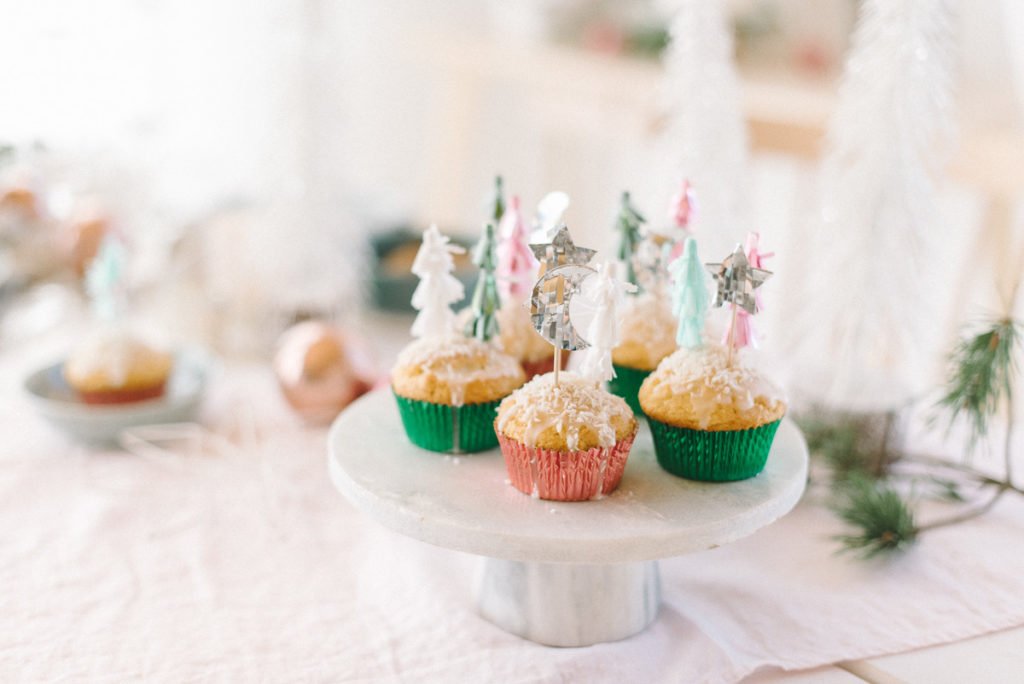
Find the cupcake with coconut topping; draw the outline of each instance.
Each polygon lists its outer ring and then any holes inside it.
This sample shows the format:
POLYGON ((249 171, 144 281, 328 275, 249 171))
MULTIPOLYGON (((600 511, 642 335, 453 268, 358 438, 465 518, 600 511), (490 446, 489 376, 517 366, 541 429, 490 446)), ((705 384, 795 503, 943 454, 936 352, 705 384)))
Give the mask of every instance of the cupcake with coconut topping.
POLYGON ((630 299, 631 304, 624 313, 621 326, 621 342, 611 353, 616 376, 608 383, 610 391, 624 398, 638 415, 642 412, 637 396, 641 384, 663 359, 676 350, 676 321, 665 298, 655 293, 646 292, 630 299))
POLYGON ((779 387, 761 373, 737 360, 730 362, 727 348, 716 345, 708 345, 699 350, 680 350, 665 359, 640 388, 639 399, 650 425, 659 464, 671 473, 692 479, 716 481, 738 480, 752 477, 763 469, 776 430, 786 410, 785 396, 779 387))
POLYGON ((560 374, 556 385, 553 373, 536 377, 503 401, 499 407, 495 426, 512 485, 520 491, 543 499, 563 501, 578 501, 596 498, 610 493, 619 485, 638 426, 632 412, 624 400, 601 389, 593 380, 568 372, 560 374))
POLYGON ((526 380, 517 360, 496 350, 492 345, 452 333, 448 336, 426 338, 415 341, 400 354, 392 374, 392 386, 406 433, 414 444, 426 449, 443 452, 474 452, 497 447, 493 424, 497 404, 526 380))
POLYGON ((754 266, 740 246, 721 263, 705 265, 713 274, 717 283, 716 304, 731 303, 731 321, 724 345, 705 343, 702 336, 704 316, 708 307, 702 278, 706 267, 697 258, 695 242, 689 239, 679 264, 673 264, 676 277, 674 299, 680 322, 679 339, 682 348, 666 358, 642 384, 638 399, 649 423, 659 464, 673 475, 704 481, 733 481, 756 476, 766 464, 773 438, 786 410, 786 399, 779 387, 746 361, 743 349, 751 343, 750 314, 757 311, 754 292, 772 273, 754 266))
POLYGON ((462 284, 450 274, 454 265, 451 254, 462 252, 432 225, 426 232, 411 270, 421 278, 411 302, 420 312, 413 324, 412 333, 418 338, 400 354, 392 374, 392 387, 406 433, 414 444, 429 450, 455 453, 480 451, 498 446, 493 424, 498 403, 524 382, 525 376, 516 359, 497 350, 488 340, 497 333, 496 311, 498 307, 493 274, 494 230, 489 224, 474 254, 474 261, 481 266, 481 275, 473 297, 472 316, 467 323, 465 337, 454 332, 455 316, 449 305, 463 298, 462 284))
POLYGON ((172 356, 148 344, 120 329, 108 329, 91 336, 71 354, 63 368, 64 378, 86 404, 121 404, 158 398, 163 395, 172 366, 172 356))

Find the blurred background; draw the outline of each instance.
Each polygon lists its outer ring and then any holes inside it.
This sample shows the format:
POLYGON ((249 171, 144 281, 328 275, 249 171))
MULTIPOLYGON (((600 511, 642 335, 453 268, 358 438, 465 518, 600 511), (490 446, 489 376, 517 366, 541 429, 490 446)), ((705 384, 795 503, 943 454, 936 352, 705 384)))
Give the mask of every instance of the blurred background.
POLYGON ((864 36, 865 59, 848 64, 860 3, 854 0, 733 0, 725 3, 634 0, 385 0, 210 0, 199 4, 152 0, 98 0, 88 3, 6 3, 1 77, 0 349, 31 346, 42 335, 84 324, 81 274, 106 230, 118 231, 129 243, 133 314, 177 344, 202 344, 226 357, 267 358, 286 326, 307 317, 329 318, 369 339, 384 370, 408 337, 407 292, 411 254, 405 232, 417 236, 431 222, 469 243, 478 235, 495 173, 529 212, 548 190, 566 191, 572 203, 565 217, 577 240, 611 255, 619 194, 627 189, 652 223, 667 223, 670 199, 683 177, 692 179, 702 209, 694 225, 706 261, 719 260, 750 230, 757 230, 777 275, 766 289, 766 311, 759 318, 764 353, 796 391, 849 406, 899 403, 942 376, 942 357, 960 326, 979 313, 1008 307, 1021 263, 1022 112, 1024 11, 1013 1, 945 2, 936 26, 924 25, 910 58, 936 72, 898 71, 902 52, 888 62, 870 45, 886 36, 864 36), (850 153, 875 144, 883 155, 850 176, 836 170, 850 153), (889 191, 896 214, 870 208, 889 191), (828 336, 852 322, 858 330, 840 341, 828 336), (892 105, 903 93, 914 99, 904 108, 892 105), (824 383, 844 374, 859 382, 824 383), (906 135, 921 135, 904 151, 906 135))

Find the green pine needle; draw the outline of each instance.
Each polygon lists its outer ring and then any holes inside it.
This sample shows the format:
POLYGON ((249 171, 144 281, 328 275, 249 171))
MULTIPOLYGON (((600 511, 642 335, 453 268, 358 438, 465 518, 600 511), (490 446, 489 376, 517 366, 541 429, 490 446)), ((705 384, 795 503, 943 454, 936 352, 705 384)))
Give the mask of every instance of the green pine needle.
POLYGON ((898 454, 889 453, 884 445, 887 440, 881 435, 886 428, 884 415, 860 415, 826 412, 821 409, 814 409, 796 418, 798 424, 804 433, 810 453, 824 460, 836 480, 840 481, 852 476, 881 477, 887 473, 889 464, 898 454))
POLYGON ((912 511, 896 490, 887 484, 861 477, 851 477, 846 480, 840 492, 839 500, 834 506, 835 513, 845 522, 857 530, 856 534, 840 535, 836 537, 846 551, 854 552, 865 558, 869 558, 905 549, 915 542, 918 532, 912 511))
POLYGON ((961 416, 965 417, 970 425, 972 445, 987 434, 989 420, 997 411, 1002 401, 1010 398, 1012 377, 1016 371, 1014 353, 1021 337, 1020 325, 1010 318, 995 320, 981 333, 961 341, 954 350, 950 358, 951 369, 945 393, 938 403, 950 412, 951 422, 961 416))

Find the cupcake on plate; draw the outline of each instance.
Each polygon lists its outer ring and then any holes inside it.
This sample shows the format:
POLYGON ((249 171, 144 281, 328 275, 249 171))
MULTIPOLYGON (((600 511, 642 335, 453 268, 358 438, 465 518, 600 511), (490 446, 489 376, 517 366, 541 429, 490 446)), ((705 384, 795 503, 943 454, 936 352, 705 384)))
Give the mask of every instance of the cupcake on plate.
POLYGON ((62 369, 66 381, 86 404, 121 404, 154 399, 163 395, 174 362, 170 354, 146 342, 127 328, 123 321, 126 298, 124 271, 126 255, 124 246, 116 235, 109 235, 103 241, 86 274, 86 287, 94 314, 98 320, 97 328, 69 356, 62 369))
MULTIPOLYGON (((632 411, 623 399, 604 390, 601 385, 613 375, 611 351, 618 341, 618 312, 627 285, 616 279, 614 264, 605 264, 599 271, 592 269, 585 279, 591 286, 578 291, 594 314, 586 327, 587 341, 579 373, 554 372, 537 377, 501 403, 495 425, 511 484, 520 491, 544 499, 564 501, 579 501, 601 497, 613 491, 621 480, 638 425, 632 411)), ((576 269, 570 269, 565 275, 572 278, 576 269)), ((559 319, 560 308, 554 312, 554 318, 559 319)), ((569 348, 577 349, 581 346, 570 343, 569 348)), ((570 317, 569 326, 577 324, 570 317)))
POLYGON ((474 452, 494 448, 498 443, 493 426, 496 410, 501 400, 523 384, 525 377, 517 361, 486 343, 456 334, 445 336, 432 336, 415 341, 400 354, 392 374, 392 388, 397 401, 402 422, 410 441, 424 449, 442 452, 474 452))
POLYGON ((772 274, 752 264, 740 246, 721 263, 702 265, 697 257, 696 244, 691 237, 685 244, 683 256, 670 266, 674 275, 673 308, 679 318, 678 340, 683 347, 662 361, 640 387, 639 400, 649 422, 659 465, 674 475, 705 481, 728 481, 746 479, 759 473, 765 466, 776 430, 787 408, 783 392, 759 371, 746 363, 741 351, 752 343, 751 316, 759 309, 755 290, 772 274), (724 345, 706 344, 702 333, 709 299, 704 283, 705 268, 711 271, 717 284, 716 305, 730 304, 731 320, 724 345))
POLYGON ((454 332, 455 316, 450 307, 463 298, 463 286, 450 274, 454 265, 452 256, 463 249, 453 244, 432 225, 424 234, 423 242, 412 267, 412 272, 421 278, 411 303, 419 312, 412 328, 413 335, 419 338, 401 352, 392 373, 392 386, 403 425, 411 442, 428 450, 457 453, 481 451, 498 446, 493 424, 497 404, 525 381, 524 373, 516 359, 499 351, 489 341, 498 331, 496 311, 499 307, 493 273, 494 261, 494 230, 488 226, 473 258, 481 267, 481 274, 472 300, 471 315, 466 324, 467 337, 454 332))
POLYGON ((92 336, 69 356, 63 367, 63 375, 70 387, 75 390, 81 400, 89 404, 123 404, 159 398, 163 395, 173 364, 172 356, 144 342, 123 330, 114 329, 101 332, 92 336))
POLYGON ((670 473, 691 479, 710 481, 731 481, 753 477, 764 468, 776 430, 786 410, 785 394, 775 384, 757 370, 730 358, 727 347, 706 344, 701 350, 681 349, 666 358, 641 386, 639 400, 650 426, 659 464, 670 473))
POLYGON ((665 298, 656 293, 645 292, 632 298, 623 316, 621 327, 621 343, 612 351, 612 360, 616 376, 609 381, 609 390, 625 399, 638 415, 642 411, 637 396, 641 384, 663 359, 676 350, 676 322, 665 298))
POLYGON ((601 389, 595 381, 567 372, 560 373, 557 385, 553 373, 536 377, 501 403, 495 426, 512 485, 521 492, 543 499, 561 501, 579 501, 597 498, 612 492, 620 482, 639 425, 624 400, 601 389))
POLYGON ((614 226, 619 234, 618 260, 624 268, 625 277, 639 294, 629 298, 621 319, 621 338, 611 357, 616 375, 609 381, 609 390, 624 398, 637 414, 642 415, 637 393, 642 382, 657 366, 660 361, 676 349, 675 335, 676 325, 666 293, 667 272, 665 262, 671 249, 672 239, 651 229, 644 217, 632 203, 630 193, 624 192, 621 197, 619 212, 614 226))

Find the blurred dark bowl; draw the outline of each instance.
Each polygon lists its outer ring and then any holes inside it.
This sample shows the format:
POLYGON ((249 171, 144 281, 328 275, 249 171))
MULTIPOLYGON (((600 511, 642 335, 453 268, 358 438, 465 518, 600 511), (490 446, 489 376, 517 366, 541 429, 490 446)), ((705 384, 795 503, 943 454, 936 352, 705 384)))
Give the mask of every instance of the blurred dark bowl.
MULTIPOLYGON (((373 236, 370 240, 371 252, 371 280, 370 295, 373 306, 380 310, 398 312, 412 312, 411 299, 419 280, 410 270, 422 238, 422 231, 417 231, 409 226, 399 226, 373 236)), ((455 256, 456 267, 454 274, 465 286, 467 297, 453 306, 456 310, 466 303, 476 278, 476 271, 468 256, 469 245, 463 240, 452 237, 452 243, 465 247, 468 253, 455 256)))

